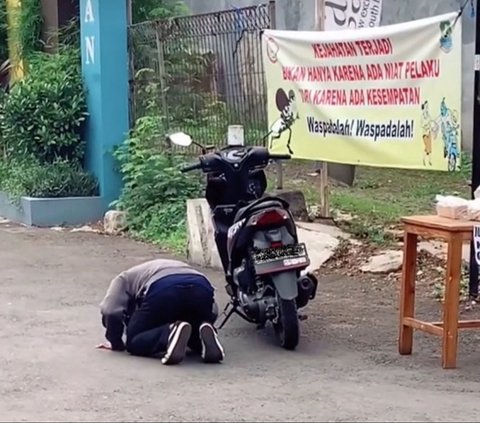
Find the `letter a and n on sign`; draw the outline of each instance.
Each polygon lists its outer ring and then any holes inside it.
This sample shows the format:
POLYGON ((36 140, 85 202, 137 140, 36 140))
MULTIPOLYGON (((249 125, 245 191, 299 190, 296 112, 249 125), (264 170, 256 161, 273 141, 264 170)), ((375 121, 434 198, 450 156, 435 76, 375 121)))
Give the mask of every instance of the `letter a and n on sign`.
POLYGON ((94 64, 95 62, 95 37, 93 36, 87 36, 86 38, 85 36, 86 56, 86 64, 94 64))
MULTIPOLYGON (((95 36, 85 36, 86 62, 87 65, 94 64, 95 62, 95 36)), ((87 0, 85 7, 85 17, 84 19, 85 23, 91 23, 95 22, 95 18, 93 10, 92 0, 87 0)))
POLYGON ((86 6, 85 9, 85 23, 91 23, 95 21, 95 19, 93 11, 92 0, 87 0, 86 6))

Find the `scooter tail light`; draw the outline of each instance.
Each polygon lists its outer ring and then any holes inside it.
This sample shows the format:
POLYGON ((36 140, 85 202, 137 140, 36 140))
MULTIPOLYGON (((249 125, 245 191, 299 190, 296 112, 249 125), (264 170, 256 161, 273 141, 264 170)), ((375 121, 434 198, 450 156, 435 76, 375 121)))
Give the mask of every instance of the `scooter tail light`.
POLYGON ((278 224, 282 224, 286 220, 288 219, 288 214, 283 211, 275 210, 271 210, 262 213, 254 218, 252 224, 255 226, 266 226, 278 224))

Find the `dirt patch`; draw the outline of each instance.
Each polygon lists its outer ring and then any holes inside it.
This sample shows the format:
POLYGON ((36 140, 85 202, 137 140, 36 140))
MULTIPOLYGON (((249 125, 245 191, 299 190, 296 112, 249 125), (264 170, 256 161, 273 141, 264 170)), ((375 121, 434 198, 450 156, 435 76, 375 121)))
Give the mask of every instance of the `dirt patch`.
MULTIPOLYGON (((364 244, 356 241, 342 240, 339 246, 332 257, 327 261, 319 271, 322 275, 339 274, 345 276, 363 280, 368 280, 374 283, 389 281, 398 285, 402 275, 402 270, 385 274, 375 274, 365 273, 360 270, 362 266, 373 256, 382 252, 381 248, 372 244, 364 244)), ((440 303, 443 301, 445 272, 446 270, 446 262, 445 258, 434 255, 424 250, 420 250, 417 255, 417 261, 416 265, 417 271, 416 277, 417 287, 417 295, 423 295, 440 303)), ((468 266, 465 262, 462 269, 461 294, 460 301, 464 310, 468 311, 475 307, 476 302, 471 300, 468 295, 468 266)))

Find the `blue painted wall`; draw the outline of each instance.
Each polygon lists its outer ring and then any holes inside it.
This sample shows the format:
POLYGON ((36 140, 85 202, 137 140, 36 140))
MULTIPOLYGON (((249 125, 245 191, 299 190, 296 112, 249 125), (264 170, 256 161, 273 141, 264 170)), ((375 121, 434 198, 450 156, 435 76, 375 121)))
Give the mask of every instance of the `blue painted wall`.
POLYGON ((128 101, 128 61, 127 38, 127 12, 126 1, 118 0, 80 0, 82 65, 83 75, 87 91, 89 115, 87 130, 87 168, 96 175, 100 184, 100 195, 104 198, 105 209, 112 201, 117 200, 121 190, 121 177, 115 169, 116 164, 112 155, 113 147, 123 142, 129 130, 128 101))

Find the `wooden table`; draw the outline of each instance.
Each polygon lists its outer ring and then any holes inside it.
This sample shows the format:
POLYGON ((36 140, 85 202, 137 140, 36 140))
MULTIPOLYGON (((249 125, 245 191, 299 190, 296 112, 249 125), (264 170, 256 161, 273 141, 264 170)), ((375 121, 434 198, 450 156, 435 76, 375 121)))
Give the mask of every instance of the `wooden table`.
POLYGON ((480 328, 480 320, 462 321, 458 320, 461 275, 462 249, 463 242, 472 240, 474 226, 480 222, 463 221, 444 218, 437 216, 414 216, 402 218, 404 229, 404 251, 400 303, 400 319, 399 354, 408 355, 412 353, 414 329, 442 337, 442 365, 444 369, 451 369, 456 367, 458 330, 480 328), (421 237, 446 241, 448 245, 445 285, 445 295, 443 307, 443 322, 426 322, 414 318, 415 304, 415 295, 417 244, 419 235, 421 237))

